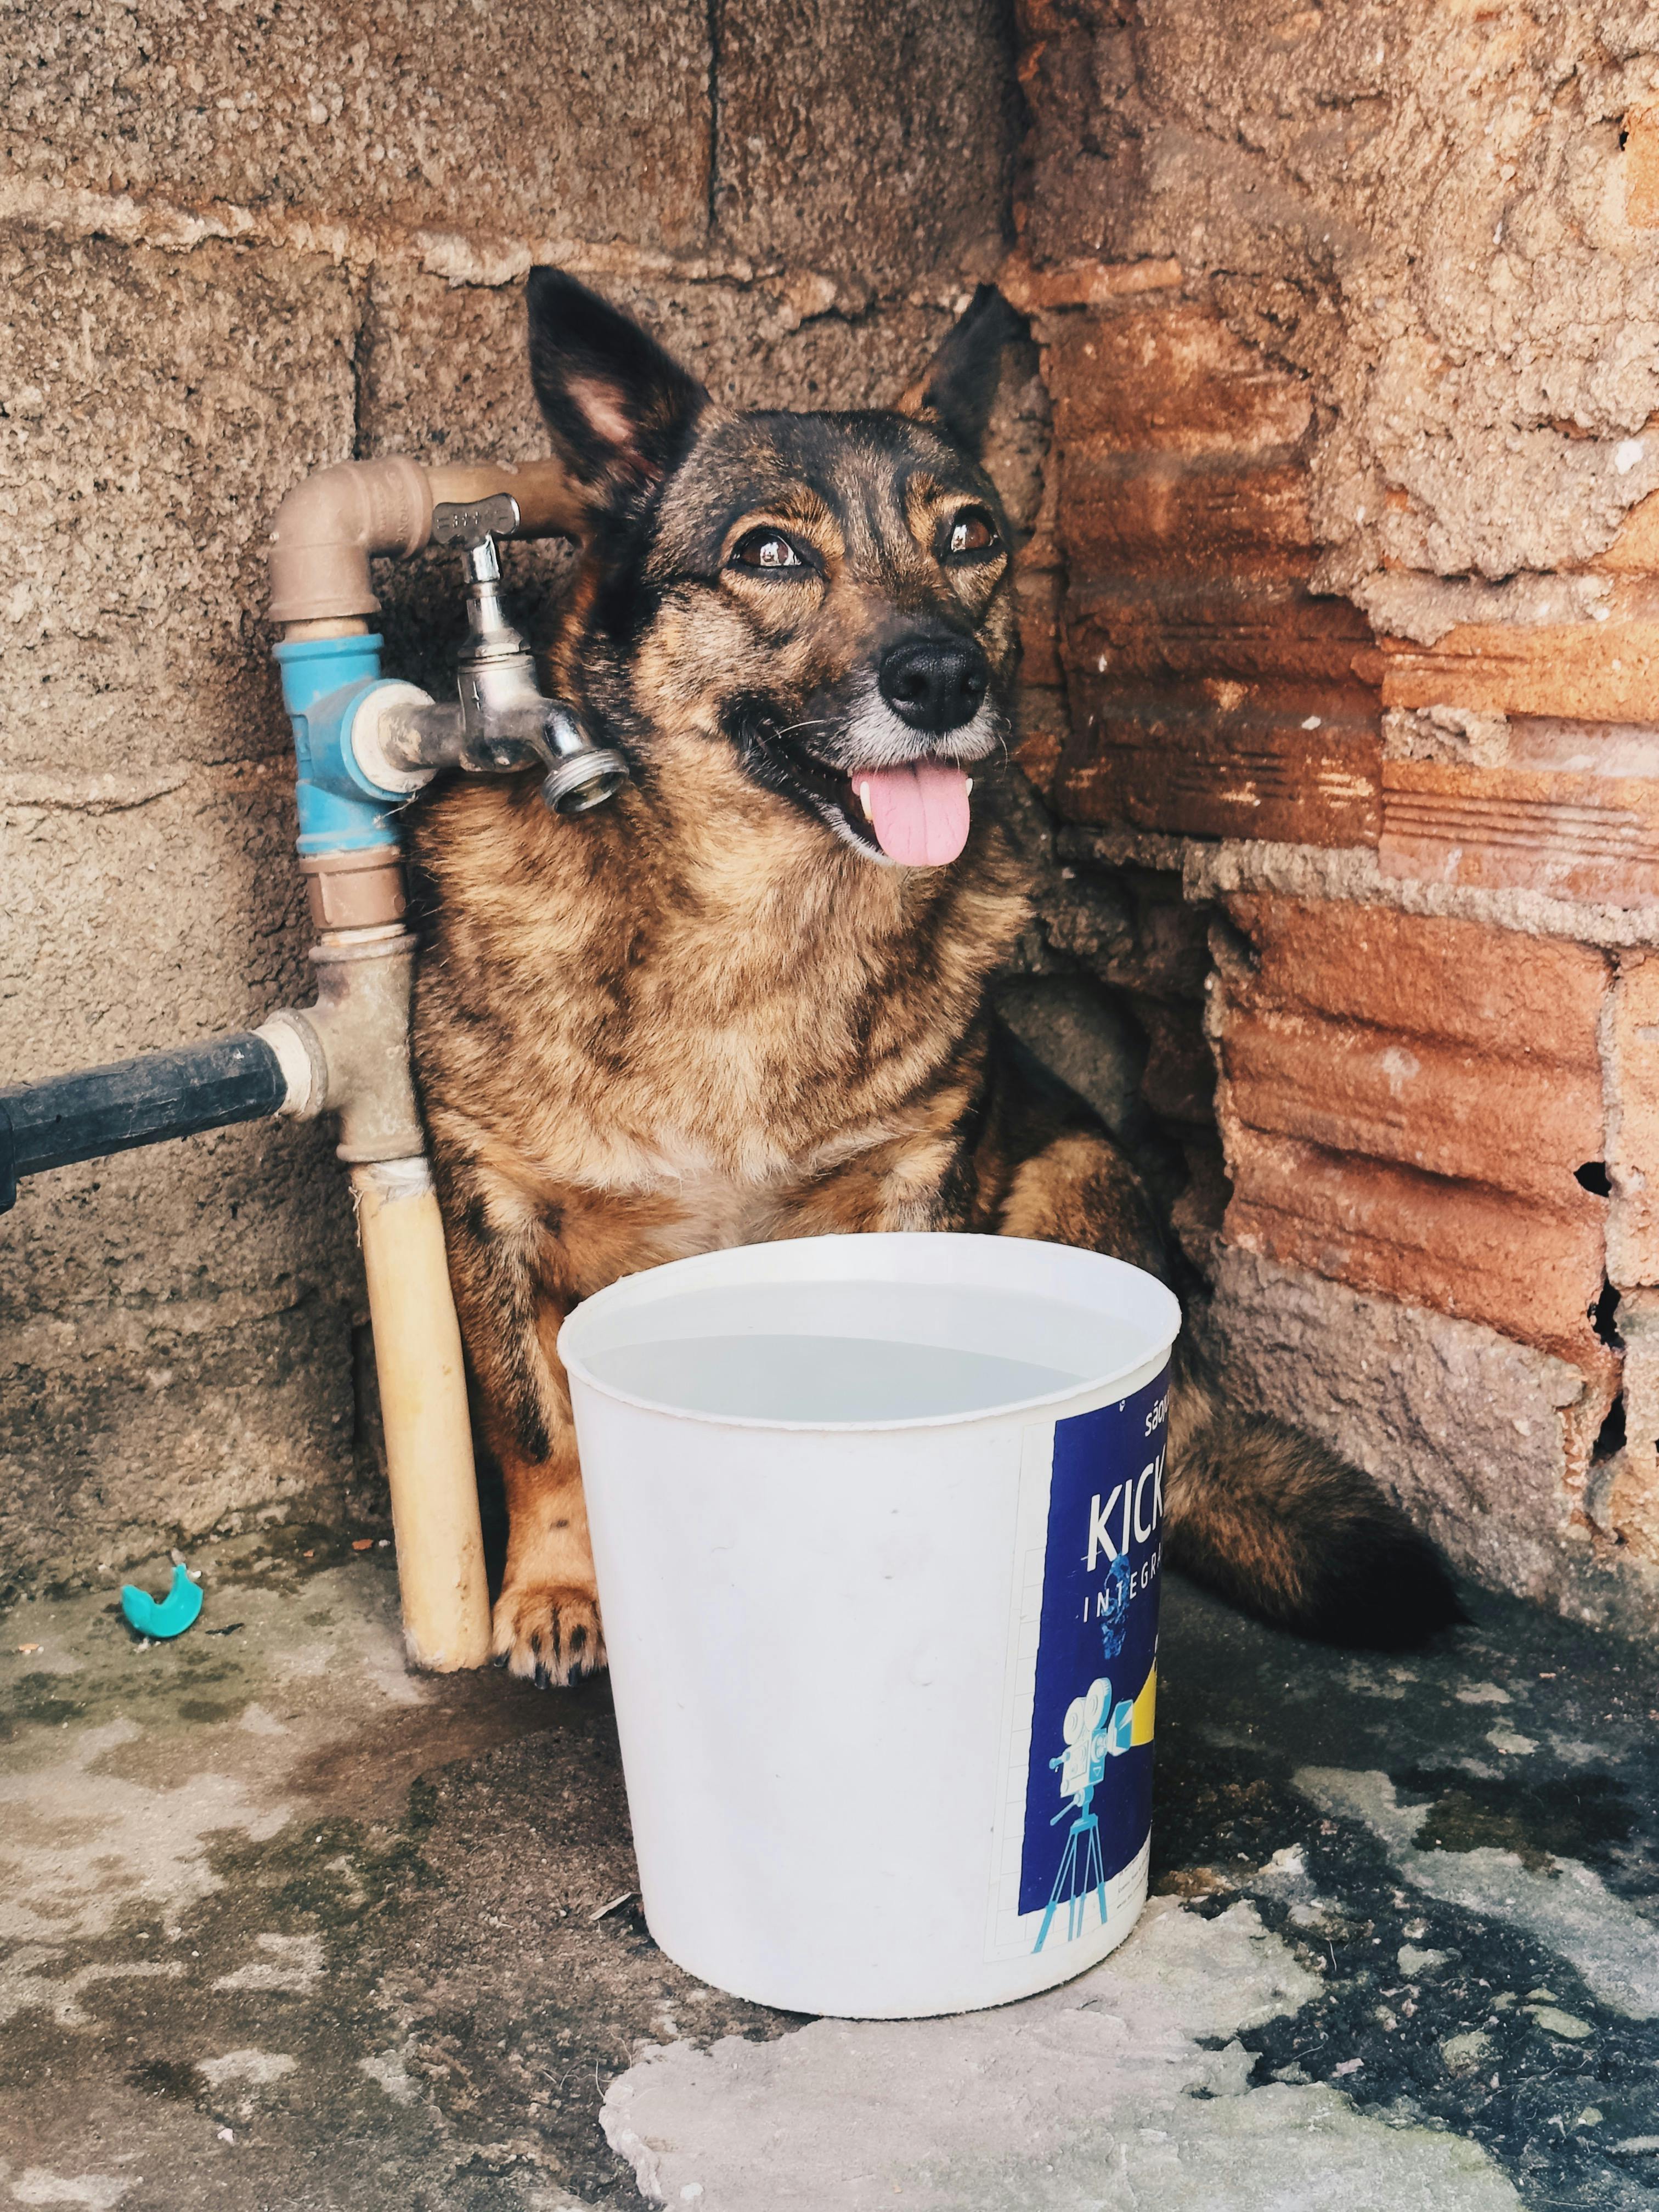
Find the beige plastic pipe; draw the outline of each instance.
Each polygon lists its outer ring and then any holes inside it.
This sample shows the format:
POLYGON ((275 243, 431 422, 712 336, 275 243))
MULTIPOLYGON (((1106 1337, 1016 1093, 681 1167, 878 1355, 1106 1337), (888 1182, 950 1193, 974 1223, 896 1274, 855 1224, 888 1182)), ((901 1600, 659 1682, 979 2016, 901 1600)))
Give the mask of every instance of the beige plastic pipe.
MULTIPOLYGON (((490 1621, 461 1341, 447 1264, 442 1225, 412 1085, 407 1036, 416 941, 396 919, 322 932, 311 956, 319 975, 316 1005, 273 1014, 258 1032, 275 1051, 286 1079, 285 1114, 309 1120, 329 1111, 339 1115, 338 1156, 349 1165, 379 1378, 406 1652, 413 1667, 440 1673, 481 1666, 489 1655, 490 1621)), ((388 903, 401 896, 396 849, 388 848, 375 886, 388 903)), ((361 910, 365 900, 360 876, 355 895, 361 910)))
POLYGON ((351 1183, 367 1280, 382 1409, 406 1650, 415 1667, 440 1673, 480 1667, 489 1654, 490 1621, 461 1340, 449 1283, 442 1223, 429 1170, 422 1158, 354 1166, 351 1183))
MULTIPOLYGON (((443 1672, 480 1667, 489 1655, 490 1622, 461 1339, 450 1284, 441 1219, 411 1083, 408 1030, 415 942, 401 927, 404 902, 400 860, 391 848, 379 862, 307 863, 313 914, 319 925, 318 1005, 276 1015, 259 1031, 276 1053, 288 1082, 286 1112, 307 1118, 329 1109, 340 1114, 340 1157, 349 1164, 380 1381, 406 1651, 414 1667, 443 1672)), ((580 533, 581 506, 562 469, 551 461, 514 470, 487 465, 433 468, 399 458, 334 465, 303 482, 281 504, 270 543, 271 616, 290 636, 351 634, 380 608, 368 570, 371 555, 411 556, 429 542, 434 505, 473 503, 507 492, 519 503, 520 536, 580 533)))
POLYGON ((471 504, 503 493, 513 496, 520 508, 519 538, 581 534, 585 515, 581 500, 559 463, 544 460, 514 468, 486 464, 456 464, 429 469, 403 456, 338 464, 307 477, 284 498, 274 522, 270 546, 270 619, 283 624, 331 622, 375 613, 381 605, 370 582, 369 556, 408 556, 429 543, 434 507, 440 504, 471 504))

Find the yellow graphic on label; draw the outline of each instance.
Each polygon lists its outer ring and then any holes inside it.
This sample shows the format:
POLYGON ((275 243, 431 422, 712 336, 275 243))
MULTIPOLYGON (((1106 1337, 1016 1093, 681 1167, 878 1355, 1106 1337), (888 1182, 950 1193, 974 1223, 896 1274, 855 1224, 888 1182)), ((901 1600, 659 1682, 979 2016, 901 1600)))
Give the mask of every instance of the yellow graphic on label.
POLYGON ((1155 1663, 1132 1707, 1130 1741, 1133 1747, 1150 1743, 1153 1739, 1157 1681, 1157 1670, 1155 1663))

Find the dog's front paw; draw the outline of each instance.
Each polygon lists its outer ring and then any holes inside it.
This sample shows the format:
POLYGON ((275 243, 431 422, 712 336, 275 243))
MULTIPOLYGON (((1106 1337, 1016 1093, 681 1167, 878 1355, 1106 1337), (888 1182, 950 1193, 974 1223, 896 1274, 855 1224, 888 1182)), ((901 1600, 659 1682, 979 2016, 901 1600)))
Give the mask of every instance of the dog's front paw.
POLYGON ((505 1586, 494 1608, 492 1651, 495 1664, 518 1677, 534 1680, 539 1686, 564 1686, 584 1675, 603 1669, 607 1662, 597 1601, 592 1592, 570 1585, 525 1584, 505 1586))

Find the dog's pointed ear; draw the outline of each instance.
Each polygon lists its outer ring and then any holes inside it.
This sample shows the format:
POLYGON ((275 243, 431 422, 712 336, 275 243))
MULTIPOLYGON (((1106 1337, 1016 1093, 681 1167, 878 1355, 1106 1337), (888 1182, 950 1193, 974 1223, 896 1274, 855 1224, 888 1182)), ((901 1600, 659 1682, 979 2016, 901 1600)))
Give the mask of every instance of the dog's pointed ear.
POLYGON ((556 452, 595 513, 629 506, 671 472, 686 451, 696 418, 708 400, 705 389, 630 318, 560 270, 539 266, 530 271, 527 286, 530 374, 556 452))
POLYGON ((936 423, 976 459, 980 454, 996 391, 1004 351, 1010 342, 1024 334, 1025 324, 993 284, 982 283, 921 378, 907 390, 899 402, 899 411, 936 423))

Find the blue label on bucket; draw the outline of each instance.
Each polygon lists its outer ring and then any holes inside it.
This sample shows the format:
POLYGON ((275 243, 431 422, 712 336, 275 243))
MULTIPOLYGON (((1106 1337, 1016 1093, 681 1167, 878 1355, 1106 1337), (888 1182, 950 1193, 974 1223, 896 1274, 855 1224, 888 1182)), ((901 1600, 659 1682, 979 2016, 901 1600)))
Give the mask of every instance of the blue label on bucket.
POLYGON ((1158 1608, 1169 1379, 1167 1372, 1133 1397, 1055 1424, 1018 1883, 1018 1913, 1039 1915, 1033 1948, 1074 1939, 1107 1922, 1110 1885, 1143 1851, 1150 1828, 1158 1608))

